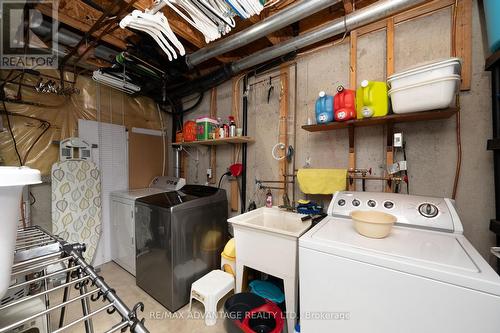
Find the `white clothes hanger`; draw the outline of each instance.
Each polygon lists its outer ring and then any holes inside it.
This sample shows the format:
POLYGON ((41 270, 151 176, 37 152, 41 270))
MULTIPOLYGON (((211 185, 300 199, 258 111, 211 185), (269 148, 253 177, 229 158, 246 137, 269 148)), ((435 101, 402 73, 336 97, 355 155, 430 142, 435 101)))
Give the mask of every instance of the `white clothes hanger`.
POLYGON ((134 10, 131 14, 128 15, 119 23, 122 28, 128 27, 127 26, 137 30, 143 31, 152 37, 155 41, 165 53, 170 61, 177 58, 177 53, 171 45, 171 44, 176 47, 180 55, 185 55, 185 49, 171 29, 167 19, 160 11, 154 14, 144 13, 138 10, 134 10))
POLYGON ((203 13, 189 1, 185 0, 160 0, 171 8, 180 16, 190 24, 204 35, 207 43, 221 37, 220 33, 217 26, 211 21, 207 18, 205 14, 203 13), (184 10, 184 12, 180 10, 177 6, 178 6, 184 10))
POLYGON ((182 44, 172 30, 169 24, 167 19, 162 12, 158 12, 155 14, 144 13, 138 10, 132 12, 132 15, 145 20, 152 23, 155 23, 157 28, 161 33, 167 37, 168 41, 176 47, 178 51, 181 56, 185 55, 185 50, 182 44))
POLYGON ((170 61, 177 58, 176 52, 169 44, 165 39, 161 33, 161 32, 154 28, 152 28, 148 22, 137 18, 130 15, 127 15, 120 23, 120 27, 124 28, 128 27, 145 32, 152 37, 155 41, 162 49, 167 56, 170 61))

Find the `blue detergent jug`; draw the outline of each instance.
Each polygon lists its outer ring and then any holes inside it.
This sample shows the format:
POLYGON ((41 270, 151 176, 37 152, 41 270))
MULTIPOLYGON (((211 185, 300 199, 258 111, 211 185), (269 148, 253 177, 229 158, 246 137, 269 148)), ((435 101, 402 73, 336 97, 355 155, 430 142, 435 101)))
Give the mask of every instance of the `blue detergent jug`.
POLYGON ((496 0, 484 0, 483 2, 487 33, 489 44, 489 49, 493 52, 500 50, 500 1, 496 0))
POLYGON ((323 123, 332 122, 334 119, 334 100, 333 96, 328 95, 323 91, 319 92, 319 97, 316 102, 315 109, 317 123, 323 123))

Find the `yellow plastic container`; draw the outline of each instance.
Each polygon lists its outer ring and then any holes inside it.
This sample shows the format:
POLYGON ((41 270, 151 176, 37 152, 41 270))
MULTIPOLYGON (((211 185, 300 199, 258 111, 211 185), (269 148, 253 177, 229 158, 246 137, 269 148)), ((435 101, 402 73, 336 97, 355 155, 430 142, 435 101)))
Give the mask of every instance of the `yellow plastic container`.
POLYGON ((236 266, 235 268, 236 257, 235 242, 234 237, 227 242, 227 243, 222 253, 221 254, 221 268, 226 272, 233 275, 234 276, 236 276, 236 266))
POLYGON ((380 117, 388 114, 388 90, 386 82, 369 81, 365 80, 361 82, 361 87, 358 88, 356 94, 356 104, 357 118, 359 119, 373 117, 380 117))

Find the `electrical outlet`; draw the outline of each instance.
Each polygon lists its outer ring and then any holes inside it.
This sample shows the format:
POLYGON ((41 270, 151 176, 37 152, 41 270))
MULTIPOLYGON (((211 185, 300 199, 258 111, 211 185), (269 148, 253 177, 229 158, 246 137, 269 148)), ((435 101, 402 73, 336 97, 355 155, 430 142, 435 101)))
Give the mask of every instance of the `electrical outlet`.
POLYGON ((387 167, 387 172, 392 175, 393 174, 395 174, 401 171, 406 171, 407 169, 407 161, 399 161, 387 167))
POLYGON ((398 148, 402 148, 404 143, 403 142, 403 133, 401 132, 397 133, 394 133, 393 142, 393 147, 398 148))

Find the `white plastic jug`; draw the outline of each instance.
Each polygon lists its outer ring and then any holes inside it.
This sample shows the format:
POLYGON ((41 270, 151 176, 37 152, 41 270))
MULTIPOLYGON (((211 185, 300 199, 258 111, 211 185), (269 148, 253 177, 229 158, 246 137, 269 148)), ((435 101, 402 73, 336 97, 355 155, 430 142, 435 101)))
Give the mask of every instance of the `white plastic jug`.
POLYGON ((0 167, 0 298, 4 296, 11 282, 11 271, 13 262, 16 239, 17 232, 20 215, 20 203, 23 187, 24 185, 41 183, 40 171, 26 167, 0 167))

